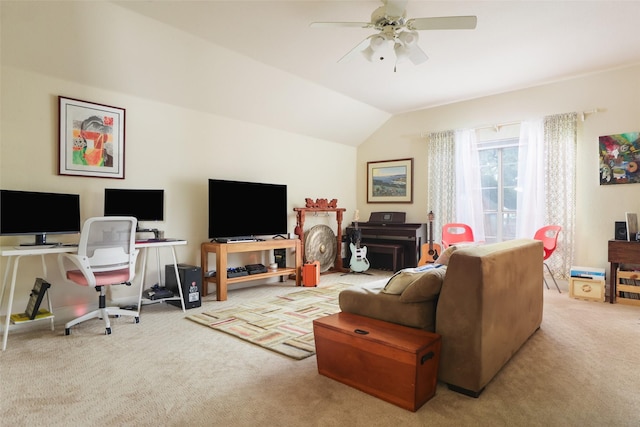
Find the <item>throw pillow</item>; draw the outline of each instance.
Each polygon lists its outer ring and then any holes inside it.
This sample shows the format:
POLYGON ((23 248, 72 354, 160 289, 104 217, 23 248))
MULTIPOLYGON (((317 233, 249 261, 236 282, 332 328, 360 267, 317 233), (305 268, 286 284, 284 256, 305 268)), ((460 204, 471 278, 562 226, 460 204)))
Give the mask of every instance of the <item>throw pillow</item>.
POLYGON ((448 265, 448 264, 451 254, 459 247, 455 245, 451 245, 443 251, 442 252, 436 261, 440 264, 444 265, 448 265))
POLYGON ((446 272, 447 268, 444 264, 421 274, 412 282, 407 286, 400 296, 400 301, 404 303, 422 302, 434 299, 439 295, 446 272))
POLYGON ((380 292, 390 294, 396 295, 400 295, 416 278, 416 273, 400 270, 391 277, 388 281, 386 285, 380 292))

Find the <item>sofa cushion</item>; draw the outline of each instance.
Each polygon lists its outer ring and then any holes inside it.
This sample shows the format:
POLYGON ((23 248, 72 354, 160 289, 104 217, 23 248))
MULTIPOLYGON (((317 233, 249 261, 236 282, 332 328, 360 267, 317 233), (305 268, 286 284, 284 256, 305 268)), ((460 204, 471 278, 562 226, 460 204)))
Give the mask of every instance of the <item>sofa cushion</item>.
POLYGON ((410 283, 400 296, 400 301, 404 303, 422 302, 436 299, 440 292, 447 268, 446 266, 440 266, 419 275, 414 281, 410 283))
POLYGON ((435 328, 435 321, 436 299, 418 303, 404 303, 400 301, 400 296, 381 292, 388 280, 384 279, 359 287, 353 286, 340 292, 339 297, 339 306, 342 311, 416 328, 427 330, 433 332, 435 328))
POLYGON ((455 245, 451 245, 443 251, 440 255, 437 260, 438 263, 444 265, 448 265, 448 264, 451 254, 459 247, 455 245))
POLYGON ((390 278, 385 286, 380 292, 393 295, 400 295, 400 302, 421 302, 436 298, 439 293, 446 270, 446 267, 439 264, 433 264, 425 266, 403 269, 390 278))
POLYGON ((401 270, 393 275, 388 281, 385 286, 380 292, 388 294, 396 295, 400 295, 416 278, 417 273, 413 273, 406 271, 401 270))

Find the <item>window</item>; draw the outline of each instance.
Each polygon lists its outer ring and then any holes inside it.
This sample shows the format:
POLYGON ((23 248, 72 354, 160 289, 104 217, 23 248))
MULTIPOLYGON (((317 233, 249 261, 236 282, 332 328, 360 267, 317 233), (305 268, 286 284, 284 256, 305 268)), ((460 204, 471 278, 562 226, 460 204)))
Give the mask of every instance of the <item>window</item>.
POLYGON ((478 151, 480 167, 485 240, 488 243, 514 239, 516 231, 518 156, 518 138, 505 139, 482 142, 478 144, 478 151))

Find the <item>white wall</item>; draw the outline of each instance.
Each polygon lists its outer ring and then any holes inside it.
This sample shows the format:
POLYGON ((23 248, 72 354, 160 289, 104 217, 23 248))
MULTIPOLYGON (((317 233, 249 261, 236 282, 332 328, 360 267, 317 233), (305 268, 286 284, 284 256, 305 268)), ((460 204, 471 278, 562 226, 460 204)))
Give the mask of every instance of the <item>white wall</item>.
POLYGON ((473 128, 568 112, 578 112, 599 109, 599 113, 586 116, 585 122, 579 122, 577 169, 576 243, 574 265, 609 268, 607 260, 607 241, 614 237, 614 221, 624 221, 626 211, 640 213, 640 184, 605 186, 599 184, 598 136, 640 131, 640 65, 638 65, 547 85, 409 113, 394 117, 358 148, 357 173, 357 199, 362 218, 367 218, 370 211, 393 210, 407 210, 407 222, 427 222, 427 168, 426 133, 451 129, 473 128), (368 161, 395 159, 414 157, 414 203, 407 205, 366 204, 366 166, 368 161))
MULTIPOLYGON (((165 102, 159 97, 115 89, 119 80, 110 78, 108 85, 90 84, 100 72, 109 75, 122 59, 136 60, 135 56, 105 58, 103 49, 84 47, 86 40, 70 37, 67 27, 52 25, 47 32, 34 32, 28 43, 3 27, 1 76, 0 187, 6 189, 80 193, 82 219, 102 214, 104 187, 165 188, 165 222, 156 225, 168 236, 188 239, 188 246, 177 248, 179 262, 200 265, 200 243, 207 240, 207 178, 233 179, 283 184, 288 185, 289 231, 293 233, 295 225, 294 207, 304 207, 305 198, 338 198, 338 205, 352 214, 355 209, 355 177, 356 149, 350 146, 275 129, 165 102), (58 119, 58 95, 126 108, 126 175, 124 180, 63 176, 57 175, 58 119), (38 44, 49 47, 45 58, 30 58, 26 48, 19 55, 21 61, 5 61, 5 53, 21 51, 22 46, 38 44), (92 78, 77 80, 75 66, 84 67, 92 78), (69 64, 69 51, 75 52, 76 64, 69 64), (48 43, 55 38, 63 38, 67 44, 48 43)), ((52 285, 51 294, 58 321, 63 321, 68 312, 96 303, 97 294, 77 286, 61 283, 53 257, 47 263, 52 285)), ((22 259, 13 312, 24 311, 35 278, 43 276, 37 259, 22 259)), ((141 76, 120 74, 123 87, 152 86, 155 79, 157 92, 163 92, 164 77, 158 77, 151 71, 141 76)), ((26 241, 32 241, 33 237, 0 237, 0 244, 10 246, 26 241)), ((310 227, 315 221, 335 227, 335 219, 322 217, 308 221, 310 227)), ((156 283, 155 263, 152 258, 147 283, 156 283)), ((229 260, 237 265, 262 261, 239 257, 229 260)), ((171 64, 173 52, 167 49, 157 53, 171 64)), ((137 23, 130 23, 125 11, 118 30, 137 23)), ((269 207, 257 206, 255 212, 247 212, 248 220, 269 207)), ((187 86, 191 93, 197 81, 176 82, 187 86)), ((171 260, 168 252, 162 256, 161 268, 171 260)), ((107 32, 97 41, 113 42, 107 32)), ((2 259, 2 275, 7 267, 6 259, 2 259)), ((243 85, 243 80, 221 83, 243 85)), ((145 55, 140 55, 140 67, 144 67, 145 55)), ((69 240, 78 236, 66 236, 58 238, 69 240)), ((54 208, 42 214, 55 214, 54 208)), ((144 37, 154 38, 154 34, 145 33, 144 37)), ((59 239, 49 236, 51 242, 59 239)))

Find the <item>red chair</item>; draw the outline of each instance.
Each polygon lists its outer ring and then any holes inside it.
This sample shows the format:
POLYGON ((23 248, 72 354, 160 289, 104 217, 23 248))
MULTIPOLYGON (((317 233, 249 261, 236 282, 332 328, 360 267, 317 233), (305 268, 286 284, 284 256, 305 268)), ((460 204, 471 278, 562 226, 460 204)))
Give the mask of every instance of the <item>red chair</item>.
MULTIPOLYGON (((544 255, 543 264, 547 269, 557 288, 559 293, 561 293, 560 289, 548 265, 545 261, 553 254, 557 246, 557 239, 562 227, 557 225, 549 225, 543 227, 536 231, 534 238, 535 240, 539 240, 543 242, 544 255)), ((549 287, 543 275, 544 282, 549 290, 549 287)))
POLYGON ((449 223, 442 226, 442 248, 443 250, 452 245, 456 243, 467 243, 474 242, 474 236, 471 227, 465 224, 461 223, 449 223))

